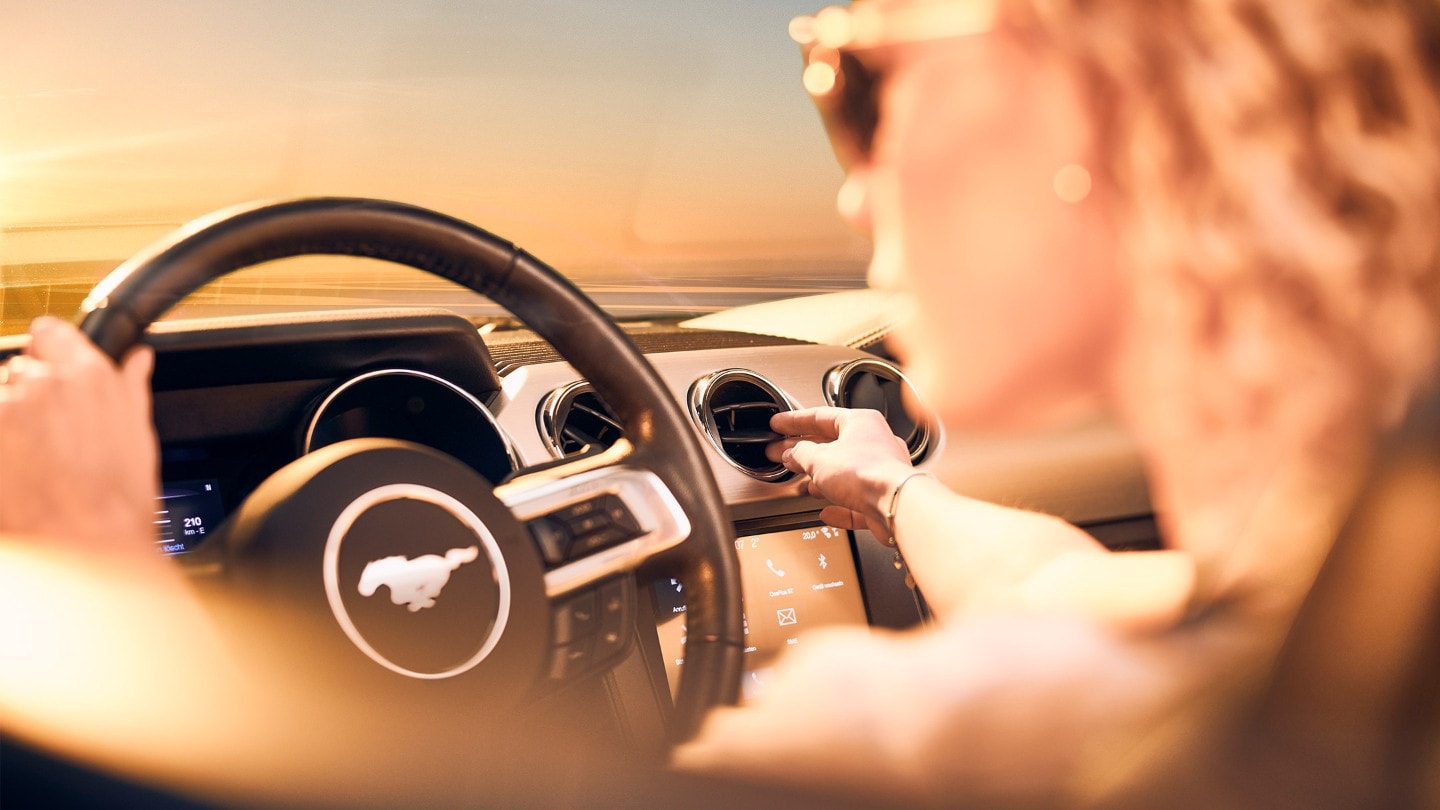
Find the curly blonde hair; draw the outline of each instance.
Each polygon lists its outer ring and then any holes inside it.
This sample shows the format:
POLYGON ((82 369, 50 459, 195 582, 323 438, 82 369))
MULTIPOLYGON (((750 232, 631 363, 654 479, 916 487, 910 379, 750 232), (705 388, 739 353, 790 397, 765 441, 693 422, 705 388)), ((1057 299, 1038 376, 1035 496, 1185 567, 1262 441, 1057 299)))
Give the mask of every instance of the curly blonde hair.
POLYGON ((1097 115, 1097 178, 1117 188, 1122 258, 1133 274, 1141 329, 1158 344, 1142 364, 1155 394, 1203 421, 1258 414, 1268 421, 1286 418, 1284 401, 1365 392, 1371 417, 1382 423, 1395 419, 1434 363, 1440 337, 1440 7, 1431 0, 1014 0, 1001 6, 1008 21, 1070 61, 1097 115))

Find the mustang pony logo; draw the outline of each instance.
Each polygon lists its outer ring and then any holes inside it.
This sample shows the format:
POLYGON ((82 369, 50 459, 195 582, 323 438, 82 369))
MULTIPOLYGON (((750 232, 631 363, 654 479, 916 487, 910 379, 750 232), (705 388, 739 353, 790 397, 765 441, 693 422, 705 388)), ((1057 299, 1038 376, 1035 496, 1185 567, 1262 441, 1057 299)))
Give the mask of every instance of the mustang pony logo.
POLYGON ((396 605, 406 604, 410 613, 433 606, 455 569, 478 558, 479 550, 477 546, 449 549, 443 556, 431 554, 409 559, 402 555, 386 557, 368 563, 362 573, 358 587, 360 594, 366 597, 373 596, 381 585, 389 586, 391 602, 396 605))

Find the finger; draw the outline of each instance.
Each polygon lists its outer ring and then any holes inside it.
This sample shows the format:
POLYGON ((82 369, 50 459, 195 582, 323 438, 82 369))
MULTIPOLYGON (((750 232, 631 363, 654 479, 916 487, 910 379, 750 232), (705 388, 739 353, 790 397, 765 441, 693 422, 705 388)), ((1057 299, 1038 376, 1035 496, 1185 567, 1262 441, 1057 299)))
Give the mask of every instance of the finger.
POLYGON ((769 423, 772 430, 783 435, 800 435, 801 431, 797 427, 800 416, 810 409, 796 409, 798 410, 780 411, 773 415, 769 423))
POLYGON ((150 346, 142 344, 134 347, 126 354, 122 366, 122 373, 126 383, 126 387, 135 392, 148 392, 150 384, 150 379, 154 366, 154 351, 150 346))
POLYGON ((838 528, 852 530, 865 528, 865 523, 851 510, 843 507, 831 505, 823 508, 819 514, 820 519, 828 525, 838 528))
POLYGON ((777 432, 791 436, 812 436, 828 439, 837 438, 846 413, 845 409, 825 406, 777 413, 771 420, 771 428, 777 432))
POLYGON ((807 494, 811 497, 822 500, 827 500, 821 488, 814 478, 810 478, 806 483, 807 494))
POLYGON ((27 352, 36 359, 69 367, 99 363, 110 363, 109 359, 84 335, 74 325, 53 316, 40 316, 31 323, 31 340, 27 352))
POLYGON ((809 471, 813 466, 819 447, 815 442, 807 440, 800 440, 795 442, 793 446, 784 453, 781 460, 785 467, 793 472, 809 474, 809 471))
POLYGON ((18 399, 44 396, 41 392, 54 382, 55 370, 51 364, 39 360, 31 356, 22 354, 12 357, 7 364, 7 388, 12 389, 12 398, 18 399))
POLYGON ((42 364, 33 357, 25 354, 12 356, 5 364, 5 381, 10 384, 18 384, 28 376, 34 376, 39 370, 42 364))
POLYGON ((778 463, 783 463, 784 454, 792 448, 800 439, 792 437, 772 442, 766 446, 765 453, 768 460, 778 463))

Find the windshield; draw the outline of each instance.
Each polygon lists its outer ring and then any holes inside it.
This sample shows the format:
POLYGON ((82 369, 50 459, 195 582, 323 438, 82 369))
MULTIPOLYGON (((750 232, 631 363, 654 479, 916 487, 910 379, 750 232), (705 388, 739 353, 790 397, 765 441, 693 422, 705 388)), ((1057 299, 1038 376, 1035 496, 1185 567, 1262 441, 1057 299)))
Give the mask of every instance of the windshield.
MULTIPOLYGON (((719 4, 671 0, 475 2, 125 0, 79 4, 9 3, 0 37, 0 334, 16 333, 41 311, 69 317, 89 287, 119 262, 193 217, 251 200, 322 195, 380 197, 434 208, 512 240, 578 282, 617 318, 696 313, 757 300, 862 286, 868 244, 835 216, 832 197, 842 178, 798 78, 799 57, 785 30, 790 16, 813 10, 814 1, 740 0, 719 4)), ((175 314, 189 316, 374 304, 443 305, 477 316, 497 312, 466 293, 407 269, 348 259, 305 259, 238 273, 187 301, 175 314)))

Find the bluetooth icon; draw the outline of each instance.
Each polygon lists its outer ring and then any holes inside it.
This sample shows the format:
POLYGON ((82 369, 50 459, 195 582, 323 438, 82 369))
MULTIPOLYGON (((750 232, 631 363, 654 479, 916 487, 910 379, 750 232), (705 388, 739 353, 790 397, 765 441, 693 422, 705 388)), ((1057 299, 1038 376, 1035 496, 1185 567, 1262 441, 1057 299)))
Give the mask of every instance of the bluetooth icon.
POLYGON ((818 558, 819 565, 822 570, 828 568, 828 565, 825 554, 820 554, 818 558))

